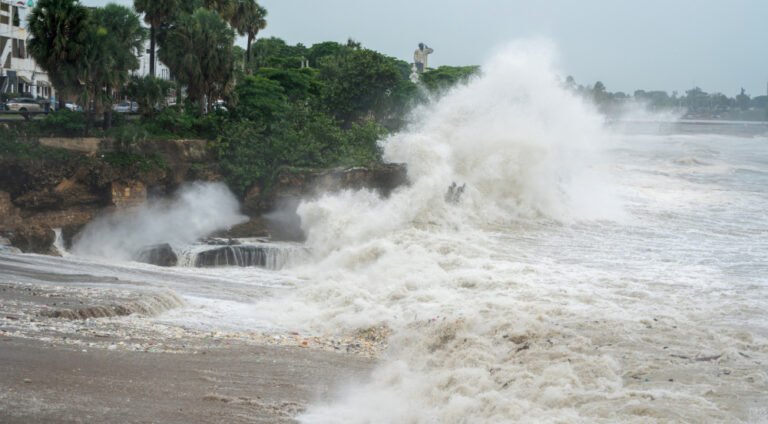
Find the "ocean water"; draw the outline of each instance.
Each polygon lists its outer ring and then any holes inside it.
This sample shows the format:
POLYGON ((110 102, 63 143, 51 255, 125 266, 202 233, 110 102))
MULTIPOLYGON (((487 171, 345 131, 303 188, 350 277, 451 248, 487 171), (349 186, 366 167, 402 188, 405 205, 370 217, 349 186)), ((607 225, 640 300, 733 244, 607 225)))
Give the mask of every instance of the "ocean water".
MULTIPOLYGON (((681 124, 674 130, 608 128, 592 107, 562 88, 551 47, 538 43, 518 43, 501 50, 483 68, 485 74, 415 112, 410 128, 381 142, 387 160, 408 164, 410 184, 384 199, 369 191, 335 193, 303 202, 298 209, 307 238, 301 259, 277 271, 253 268, 169 269, 91 257, 103 242, 114 253, 116 238, 128 227, 132 246, 144 243, 141 220, 131 219, 129 225, 99 223, 78 255, 62 258, 2 255, 0 259, 60 273, 85 273, 169 288, 183 296, 189 305, 153 319, 180 325, 332 335, 385 324, 393 333, 370 378, 338 387, 331 401, 316 402, 297 419, 306 423, 423 423, 768 422, 768 134, 759 128, 731 136, 726 125, 714 133, 681 124), (454 182, 466 188, 456 203, 447 199, 448 186, 454 182)), ((223 212, 195 212, 203 222, 174 231, 236 223, 240 218, 231 202, 218 200, 196 207, 223 212)), ((172 215, 191 206, 183 202, 149 214, 172 215)), ((193 240, 197 234, 181 234, 173 240, 193 240)), ((151 236, 160 239, 157 227, 148 224, 151 236)))

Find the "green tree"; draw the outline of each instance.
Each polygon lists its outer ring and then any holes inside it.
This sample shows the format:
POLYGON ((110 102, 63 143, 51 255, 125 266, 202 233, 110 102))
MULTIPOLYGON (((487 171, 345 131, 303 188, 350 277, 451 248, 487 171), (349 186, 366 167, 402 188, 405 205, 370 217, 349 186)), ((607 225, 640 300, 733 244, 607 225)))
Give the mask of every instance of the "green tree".
POLYGON ((281 68, 300 68, 302 59, 307 57, 307 49, 301 45, 291 46, 286 44, 284 40, 274 37, 268 38, 261 38, 253 45, 252 49, 253 61, 249 65, 256 68, 264 67, 281 68))
POLYGON ((236 0, 233 13, 230 19, 230 23, 240 36, 247 36, 245 63, 251 63, 251 57, 252 43, 259 31, 265 29, 267 24, 266 20, 267 10, 261 6, 254 0, 236 0))
POLYGON ((740 94, 736 96, 735 101, 736 104, 740 109, 745 110, 749 108, 750 104, 750 96, 746 94, 744 88, 742 88, 740 94))
POLYGON ((327 42, 323 42, 312 45, 308 50, 306 54, 306 59, 309 60, 311 66, 319 67, 321 59, 329 57, 344 56, 352 50, 348 47, 336 42, 329 41, 327 42))
POLYGON ((197 103, 201 114, 206 113, 206 101, 211 102, 227 93, 233 82, 233 52, 234 32, 222 18, 214 12, 200 8, 193 13, 180 15, 175 24, 167 33, 158 53, 160 58, 181 83, 186 85, 189 99, 197 103))
POLYGON ((381 120, 387 119, 394 108, 391 96, 403 78, 394 60, 374 51, 366 49, 354 50, 343 56, 328 57, 321 61, 320 68, 320 79, 324 82, 323 101, 327 111, 331 113, 347 127, 362 119, 372 118, 381 120))
POLYGON ((289 110, 290 106, 284 89, 279 82, 257 75, 247 77, 236 86, 235 95, 237 99, 237 106, 235 110, 237 116, 243 119, 258 123, 266 129, 270 128, 289 110))
POLYGON ((292 101, 302 101, 307 102, 311 101, 321 94, 322 85, 317 78, 317 71, 310 69, 289 69, 267 68, 260 68, 255 75, 267 78, 280 84, 289 100, 292 101))
POLYGON ((686 91, 686 95, 684 99, 684 103, 690 112, 698 113, 708 109, 710 101, 709 100, 709 95, 700 88, 695 86, 694 88, 686 91))
POLYGON ((150 76, 142 77, 133 76, 125 87, 124 92, 128 97, 135 100, 139 106, 139 109, 143 116, 148 117, 154 117, 158 108, 166 99, 173 84, 171 82, 150 76))
POLYGON ((266 177, 274 171, 276 164, 270 140, 266 135, 265 128, 249 121, 241 121, 225 128, 216 145, 218 154, 219 164, 226 178, 228 184, 233 191, 242 195, 255 182, 266 177))
MULTIPOLYGON (((109 4, 103 8, 92 9, 86 51, 80 63, 80 70, 79 77, 85 84, 85 104, 90 104, 93 100, 96 111, 104 109, 105 115, 104 125, 107 130, 111 124, 111 105, 114 101, 113 93, 124 85, 128 81, 129 71, 137 69, 139 65, 136 52, 142 50, 146 36, 146 31, 141 25, 138 16, 131 10, 125 7, 114 4, 109 4)), ((89 106, 87 112, 90 117, 93 112, 89 106)))
POLYGON ((470 78, 478 73, 480 68, 476 66, 455 67, 451 66, 442 66, 436 69, 432 69, 427 71, 422 74, 420 80, 426 87, 432 91, 444 90, 460 83, 466 83, 470 78))
POLYGON ((211 11, 218 13, 225 21, 229 21, 234 16, 238 2, 243 0, 202 0, 202 7, 204 7, 211 11))
POLYGON ((592 91, 593 98, 596 104, 600 105, 605 102, 608 97, 605 85, 601 81, 597 81, 594 85, 592 91))
POLYGON ((149 76, 155 76, 156 64, 156 58, 155 54, 159 29, 177 15, 180 8, 185 2, 181 0, 134 0, 134 7, 137 12, 143 13, 145 22, 150 25, 150 52, 150 65, 149 76))
POLYGON ((28 25, 30 36, 28 43, 29 53, 39 66, 49 74, 56 89, 61 93, 60 100, 64 102, 64 97, 74 94, 80 86, 78 81, 79 65, 85 53, 88 34, 88 11, 76 0, 39 0, 28 16, 28 25))

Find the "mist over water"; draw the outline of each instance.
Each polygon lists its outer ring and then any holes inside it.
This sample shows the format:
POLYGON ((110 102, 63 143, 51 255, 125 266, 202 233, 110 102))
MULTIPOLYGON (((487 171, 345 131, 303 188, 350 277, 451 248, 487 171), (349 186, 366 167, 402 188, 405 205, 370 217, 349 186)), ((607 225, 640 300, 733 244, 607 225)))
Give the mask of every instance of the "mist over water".
POLYGON ((170 200, 153 202, 126 211, 108 215, 95 220, 86 227, 74 244, 72 250, 74 254, 84 256, 96 256, 120 260, 129 260, 143 247, 160 243, 168 243, 172 245, 188 245, 215 231, 225 229, 248 219, 240 213, 240 205, 236 198, 223 183, 192 183, 181 187, 170 200))

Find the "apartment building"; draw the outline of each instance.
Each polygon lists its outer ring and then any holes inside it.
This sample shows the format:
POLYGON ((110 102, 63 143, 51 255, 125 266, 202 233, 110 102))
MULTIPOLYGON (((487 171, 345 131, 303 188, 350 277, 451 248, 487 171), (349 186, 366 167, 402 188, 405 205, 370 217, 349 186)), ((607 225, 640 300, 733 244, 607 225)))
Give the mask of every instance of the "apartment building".
POLYGON ((28 32, 26 26, 26 16, 34 5, 32 0, 0 0, 0 92, 10 96, 27 96, 55 101, 55 92, 46 72, 44 72, 28 54, 27 47, 28 32))

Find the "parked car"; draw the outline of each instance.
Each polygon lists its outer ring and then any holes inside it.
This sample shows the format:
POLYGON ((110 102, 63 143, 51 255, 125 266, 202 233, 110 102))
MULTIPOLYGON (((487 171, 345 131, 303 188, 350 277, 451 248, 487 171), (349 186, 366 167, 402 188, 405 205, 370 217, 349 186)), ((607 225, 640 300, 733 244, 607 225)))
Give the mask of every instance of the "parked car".
POLYGON ((217 111, 228 112, 228 110, 224 101, 225 100, 218 100, 214 103, 213 108, 213 110, 217 111))
POLYGON ((39 102, 35 99, 31 98, 15 98, 17 99, 12 99, 6 102, 6 109, 10 111, 25 112, 44 112, 44 106, 39 102))
POLYGON ((79 105, 75 103, 67 102, 64 105, 65 108, 71 111, 76 112, 82 112, 83 110, 82 106, 79 105))
POLYGON ((112 106, 113 111, 120 113, 134 113, 138 112, 139 108, 136 102, 127 101, 123 101, 118 104, 112 106))

